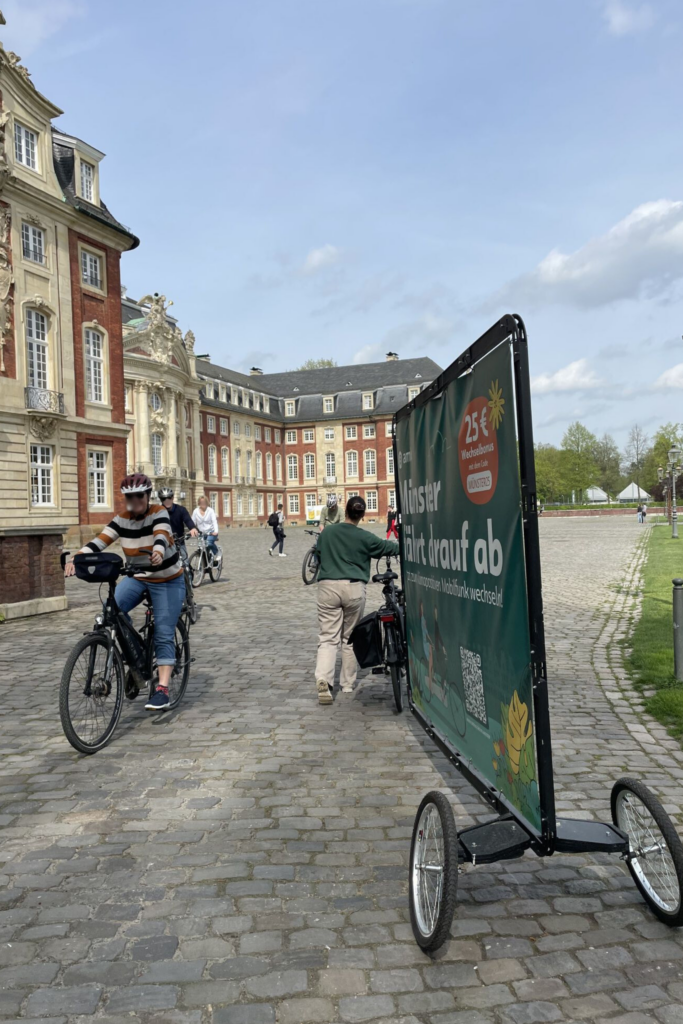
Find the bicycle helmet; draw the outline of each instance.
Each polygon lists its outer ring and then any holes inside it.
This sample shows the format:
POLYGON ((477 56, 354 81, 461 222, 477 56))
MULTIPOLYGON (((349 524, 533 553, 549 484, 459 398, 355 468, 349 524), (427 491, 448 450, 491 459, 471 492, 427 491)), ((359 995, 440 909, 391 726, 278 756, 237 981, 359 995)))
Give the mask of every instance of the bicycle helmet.
POLYGON ((338 504, 338 500, 336 494, 329 494, 327 501, 327 507, 333 507, 338 504))
POLYGON ((152 482, 147 475, 140 473, 134 473, 126 476, 121 483, 121 493, 125 495, 130 495, 146 493, 151 493, 153 486, 152 482))
POLYGON ((160 501, 164 501, 169 499, 173 499, 174 495, 173 489, 169 487, 162 487, 158 492, 158 496, 160 501))

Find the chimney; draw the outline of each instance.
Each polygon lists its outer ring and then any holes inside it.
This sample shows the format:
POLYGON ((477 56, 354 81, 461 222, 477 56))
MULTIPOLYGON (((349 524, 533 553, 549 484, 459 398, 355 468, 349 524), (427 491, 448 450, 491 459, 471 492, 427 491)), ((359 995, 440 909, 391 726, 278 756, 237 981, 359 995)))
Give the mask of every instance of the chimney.
POLYGON ((197 354, 195 359, 200 359, 205 361, 210 362, 210 354, 197 354))
POLYGON ((389 351, 391 352, 386 353, 386 361, 397 361, 399 360, 399 356, 397 353, 393 352, 389 351))
POLYGON ((250 370, 250 376, 256 376, 263 375, 263 370, 260 368, 254 366, 250 370))

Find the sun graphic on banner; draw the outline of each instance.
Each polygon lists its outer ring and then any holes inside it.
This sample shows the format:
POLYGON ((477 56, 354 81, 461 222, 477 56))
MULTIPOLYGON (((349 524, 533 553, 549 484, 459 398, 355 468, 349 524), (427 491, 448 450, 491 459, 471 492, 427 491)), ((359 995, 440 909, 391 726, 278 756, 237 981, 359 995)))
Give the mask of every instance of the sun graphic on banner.
POLYGON ((505 400, 502 396, 502 390, 499 386, 498 380, 492 382, 488 393, 489 397, 488 405, 490 412, 490 420, 495 430, 499 428, 504 412, 504 408, 505 400))

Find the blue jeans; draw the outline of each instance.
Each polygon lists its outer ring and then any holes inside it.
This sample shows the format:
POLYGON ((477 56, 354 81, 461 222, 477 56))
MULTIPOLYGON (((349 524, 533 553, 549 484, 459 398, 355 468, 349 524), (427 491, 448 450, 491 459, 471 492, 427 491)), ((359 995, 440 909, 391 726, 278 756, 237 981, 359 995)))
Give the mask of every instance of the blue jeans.
POLYGON ((212 552, 214 556, 218 557, 218 552, 216 544, 217 540, 217 535, 213 534, 206 534, 202 535, 206 538, 208 549, 212 552))
POLYGON ((146 591, 150 593, 154 616, 154 642, 158 665, 174 665, 176 660, 175 643, 175 628, 182 609, 186 589, 183 575, 167 582, 149 583, 130 577, 123 578, 116 588, 115 595, 116 602, 121 611, 128 613, 142 601, 146 591))

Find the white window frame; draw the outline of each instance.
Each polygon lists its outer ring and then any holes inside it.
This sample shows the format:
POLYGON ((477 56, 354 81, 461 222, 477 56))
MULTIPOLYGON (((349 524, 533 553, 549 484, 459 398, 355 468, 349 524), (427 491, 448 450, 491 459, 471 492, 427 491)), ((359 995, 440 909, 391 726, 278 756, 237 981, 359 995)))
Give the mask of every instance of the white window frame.
POLYGON ((23 259, 35 264, 43 266, 46 264, 46 240, 45 231, 39 227, 23 221, 21 225, 22 255, 23 259))
POLYGON ((47 317, 39 311, 29 307, 25 314, 25 332, 27 351, 27 378, 28 386, 36 389, 49 390, 50 377, 48 333, 49 329, 47 317))
POLYGON ((297 430, 287 430, 285 433, 285 444, 297 444, 297 430))
POLYGON ((262 439, 262 429, 260 424, 256 424, 254 430, 255 428, 255 440, 257 441, 261 441, 262 439))
POLYGON ((109 481, 109 450, 88 448, 86 452, 88 485, 87 491, 88 497, 88 507, 92 509, 106 509, 111 508, 111 499, 109 481))
POLYGON ((332 477, 336 477, 336 457, 334 452, 327 451, 325 455, 325 475, 327 478, 332 477))
POLYGON ((279 452, 276 456, 275 462, 276 482, 281 483, 283 479, 282 474, 282 458, 279 452))
POLYGON ((231 496, 229 491, 223 491, 223 517, 226 518, 231 516, 230 501, 230 496, 231 496))
POLYGON ((38 133, 15 120, 14 125, 15 160, 19 164, 35 172, 39 172, 39 156, 38 133))
POLYGON ((255 463, 256 467, 256 480, 263 480, 263 456, 261 451, 257 451, 255 463))
POLYGON ((236 497, 236 514, 239 516, 243 515, 243 497, 241 493, 238 493, 236 497))
POLYGON ((257 497, 257 515, 263 516, 264 512, 264 496, 263 492, 258 492, 257 497))
POLYGON ((288 417, 295 415, 296 405, 296 401, 285 401, 285 415, 288 417))
POLYGON ((274 440, 276 444, 280 444, 281 442, 281 432, 279 429, 275 429, 274 435, 274 440))
POLYGON ((335 437, 335 431, 333 427, 326 427, 324 430, 324 441, 333 441, 335 437))
POLYGON ((358 478, 358 453, 355 449, 346 451, 346 474, 347 478, 358 478), (355 469, 354 471, 353 464, 355 462, 355 469))
POLYGON ((307 480, 316 480, 315 461, 315 454, 309 452, 304 455, 304 478, 307 480))
POLYGON ((386 460, 387 476, 394 476, 394 457, 393 446, 386 449, 386 460))
POLYGON ((271 452, 266 452, 266 478, 268 482, 273 482, 273 457, 271 452))
POLYGON ((209 477, 217 477, 217 452, 216 447, 213 443, 208 446, 208 465, 209 477))
POLYGON ((349 440, 357 440, 357 425, 347 425, 345 429, 346 439, 349 440))
POLYGON ((235 436, 240 436, 240 425, 238 421, 234 421, 233 424, 233 432, 235 436))
POLYGON ((263 411, 267 413, 269 413, 269 398, 266 396, 262 396, 263 407, 263 411))
POLYGON ((81 284, 86 287, 100 291, 104 291, 104 278, 103 269, 104 263, 102 255, 95 252, 85 247, 81 247, 80 254, 81 284))
POLYGON ((35 444, 30 444, 31 507, 48 506, 54 506, 54 449, 53 445, 35 444))
POLYGON ((235 478, 239 483, 239 479, 241 475, 241 449, 234 449, 235 476, 235 478))
POLYGON ((209 496, 209 505, 217 516, 218 513, 218 492, 212 491, 209 496))
POLYGON ((323 412, 326 414, 334 414, 334 396, 323 396, 323 412))
POLYGON ((254 514, 254 494, 250 492, 247 497, 247 512, 250 516, 254 514))
POLYGON ((374 394, 371 392, 367 393, 362 393, 362 407, 363 411, 368 411, 374 409, 374 394))
POLYGON ((220 417, 220 434, 223 436, 227 436, 229 432, 228 426, 228 422, 226 418, 220 417))
POLYGON ((364 467, 364 477, 377 477, 376 455, 376 451, 373 449, 365 449, 363 457, 364 467), (368 468, 369 463, 371 463, 372 468, 368 468))
POLYGON ((219 391, 220 401, 225 402, 228 400, 227 395, 227 388, 225 384, 219 384, 219 391))
POLYGON ((238 389, 232 386, 231 391, 231 396, 230 401, 231 399, 232 404, 237 405, 238 403, 238 389))
POLYGON ((95 203, 95 186, 96 166, 80 158, 80 196, 90 203, 95 203))
POLYGON ((246 452, 246 476, 249 483, 253 477, 252 471, 253 463, 253 452, 250 448, 246 452))
POLYGON ((304 443, 314 442, 315 438, 314 429, 305 429, 303 432, 303 439, 304 443))
POLYGON ((103 333, 93 328, 85 327, 84 332, 84 346, 86 389, 86 402, 96 404, 105 404, 107 399, 105 388, 106 386, 105 339, 103 333))
POLYGON ((376 429, 374 424, 365 424, 363 429, 363 433, 364 439, 371 439, 376 437, 376 429))
POLYGON ((267 501, 266 505, 268 514, 269 516, 274 510, 274 496, 272 493, 268 493, 267 497, 267 501))
POLYGON ((408 401, 412 401, 420 392, 420 386, 412 386, 408 388, 408 401))
POLYGON ((215 416, 207 415, 207 433, 216 433, 216 421, 215 416))
POLYGON ((294 481, 298 483, 299 477, 298 456, 295 454, 291 454, 287 456, 287 478, 288 482, 294 481))
POLYGON ((269 427, 264 428, 265 440, 266 443, 270 443, 272 435, 271 428, 269 427))
POLYGON ((161 434, 156 433, 152 433, 150 440, 150 452, 152 464, 157 474, 163 465, 163 438, 161 434), (158 451, 158 462, 155 456, 155 452, 158 451))
POLYGON ((396 509, 396 493, 395 489, 388 489, 388 503, 391 508, 396 509))
MULTIPOLYGON (((160 411, 163 406, 163 402, 157 392, 154 391, 150 393, 150 397, 149 401, 151 408, 155 411, 160 411)), ((201 426, 201 419, 202 419, 200 414, 200 428, 201 426)))
POLYGON ((307 509, 316 507, 318 503, 317 498, 317 493, 305 493, 305 506, 307 509))
POLYGON ((300 511, 300 501, 298 493, 290 493, 288 497, 289 515, 298 515, 300 511))
POLYGON ((393 424, 391 420, 387 420, 389 421, 385 421, 385 437, 393 437, 393 424))
POLYGON ((368 512, 378 512, 378 494, 377 490, 366 490, 365 495, 366 506, 368 512))
POLYGON ((249 423, 245 423, 245 436, 247 437, 251 437, 251 424, 249 423))
POLYGON ((221 451, 221 479, 223 480, 230 479, 230 457, 229 448, 226 446, 222 446, 221 451))

